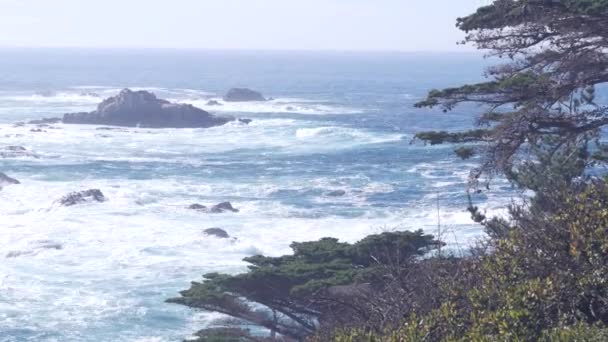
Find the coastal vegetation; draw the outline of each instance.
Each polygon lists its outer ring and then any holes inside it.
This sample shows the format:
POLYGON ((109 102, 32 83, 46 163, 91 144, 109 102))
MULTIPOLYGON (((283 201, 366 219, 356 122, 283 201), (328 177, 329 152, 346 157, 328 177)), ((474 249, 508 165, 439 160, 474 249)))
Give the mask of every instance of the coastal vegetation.
POLYGON ((463 158, 477 157, 481 164, 471 171, 468 208, 473 219, 484 227, 487 238, 458 256, 441 248, 443 242, 423 232, 385 232, 349 245, 331 237, 313 242, 292 243, 293 254, 280 257, 255 256, 245 259, 249 264, 249 272, 235 275, 209 274, 169 302, 225 314, 233 318, 226 327, 203 330, 197 334, 200 341, 316 340, 320 341, 608 341, 608 188, 606 170, 608 148, 602 130, 608 123, 608 106, 602 104, 601 87, 608 79, 608 0, 498 0, 457 21, 457 26, 467 33, 465 41, 487 52, 489 56, 502 58, 503 63, 487 69, 487 82, 431 91, 416 107, 440 107, 447 113, 462 103, 479 103, 485 111, 477 120, 478 127, 466 132, 420 132, 416 139, 432 144, 455 144, 455 152, 463 158), (510 206, 507 217, 490 217, 476 205, 477 197, 492 189, 493 177, 505 177, 526 195, 510 206))

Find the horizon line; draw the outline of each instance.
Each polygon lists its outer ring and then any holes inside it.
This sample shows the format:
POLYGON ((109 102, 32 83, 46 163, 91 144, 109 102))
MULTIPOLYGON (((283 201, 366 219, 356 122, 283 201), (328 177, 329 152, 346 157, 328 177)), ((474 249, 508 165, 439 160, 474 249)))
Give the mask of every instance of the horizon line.
POLYGON ((5 50, 101 50, 130 51, 196 51, 219 52, 274 52, 297 53, 309 52, 316 53, 374 53, 397 54, 439 54, 444 53, 467 54, 484 54, 480 50, 468 48, 461 49, 443 50, 410 50, 388 49, 371 49, 367 50, 363 49, 291 49, 269 48, 228 48, 188 47, 138 47, 116 46, 74 46, 70 45, 62 46, 45 46, 9 45, 0 45, 0 49, 5 50))

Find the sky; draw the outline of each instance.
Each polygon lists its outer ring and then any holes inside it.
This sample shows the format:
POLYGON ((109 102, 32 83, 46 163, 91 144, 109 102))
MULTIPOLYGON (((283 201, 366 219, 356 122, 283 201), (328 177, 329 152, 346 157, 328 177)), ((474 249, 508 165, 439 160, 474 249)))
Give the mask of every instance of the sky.
POLYGON ((0 47, 83 47, 106 48, 180 48, 203 49, 368 51, 462 51, 468 49, 456 44, 464 35, 454 27, 456 18, 470 13, 490 0, 0 0, 0 47))

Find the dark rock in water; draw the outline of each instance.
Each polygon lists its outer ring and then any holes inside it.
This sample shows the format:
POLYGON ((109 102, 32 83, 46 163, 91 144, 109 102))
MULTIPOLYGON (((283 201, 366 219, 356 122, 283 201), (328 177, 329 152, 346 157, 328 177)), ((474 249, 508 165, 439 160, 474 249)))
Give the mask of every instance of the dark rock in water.
POLYGON ((208 106, 222 106, 222 104, 216 100, 210 100, 205 104, 208 106))
POLYGON ((56 92, 50 90, 46 90, 44 91, 39 91, 35 93, 36 96, 47 97, 52 97, 57 95, 56 92))
POLYGON ((328 193, 325 195, 332 197, 340 197, 346 195, 346 191, 342 190, 336 190, 328 193))
POLYGON ((44 118, 42 119, 32 120, 27 123, 30 124, 39 124, 37 125, 46 124, 54 124, 59 123, 62 121, 61 118, 44 118))
POLYGON ((189 206, 188 209, 195 210, 203 210, 203 211, 207 210, 207 207, 203 205, 199 204, 193 204, 189 206))
POLYGON ((235 119, 231 117, 222 117, 213 115, 203 110, 188 104, 178 104, 157 98, 154 94, 146 91, 132 91, 128 89, 124 89, 116 96, 106 99, 99 104, 96 111, 85 113, 73 113, 64 115, 63 122, 67 124, 85 124, 153 128, 203 128, 223 125, 235 119))
POLYGON ((6 185, 20 184, 21 183, 17 180, 8 176, 5 174, 1 172, 0 173, 0 188, 5 185, 6 185))
POLYGON ((34 254, 34 253, 35 252, 27 250, 29 251, 10 251, 6 254, 6 258, 14 258, 25 255, 29 255, 34 254))
POLYGON ((88 92, 89 91, 85 92, 81 92, 80 95, 81 96, 96 97, 100 97, 100 95, 96 93, 92 92, 88 92))
POLYGON ((62 243, 51 240, 39 240, 34 242, 37 246, 38 247, 42 249, 52 249, 59 250, 63 249, 63 245, 62 243))
POLYGON ((210 236, 214 236, 218 238, 228 238, 230 237, 228 233, 224 230, 219 228, 211 228, 203 230, 203 233, 210 236))
POLYGON ((78 204, 89 202, 104 202, 106 199, 102 192, 97 189, 92 189, 78 192, 73 192, 65 196, 59 200, 59 203, 64 206, 72 206, 78 204))
POLYGON ((230 89, 223 99, 228 102, 236 102, 257 101, 266 101, 266 98, 260 93, 256 91, 250 89, 244 88, 234 88, 230 89))
POLYGON ((233 207, 231 203, 229 202, 223 202, 209 208, 209 207, 197 203, 189 206, 188 209, 206 212, 209 213, 214 213, 235 212, 239 212, 239 210, 233 207))
POLYGON ((11 251, 7 253, 6 258, 14 258, 22 256, 31 256, 36 255, 44 250, 63 250, 63 245, 62 243, 50 240, 39 240, 29 244, 28 249, 11 251))
POLYGON ((252 119, 238 119, 238 121, 244 124, 248 124, 252 122, 252 119))
POLYGON ((39 128, 34 128, 29 130, 31 131, 29 132, 47 132, 39 128))
POLYGON ((239 210, 233 207, 231 203, 229 202, 223 202, 221 203, 220 203, 211 207, 210 211, 213 213, 222 213, 227 211, 234 212, 239 212, 239 210))
POLYGON ((29 157, 38 158, 38 156, 34 153, 21 146, 5 146, 7 147, 0 148, 0 158, 12 158, 29 157))

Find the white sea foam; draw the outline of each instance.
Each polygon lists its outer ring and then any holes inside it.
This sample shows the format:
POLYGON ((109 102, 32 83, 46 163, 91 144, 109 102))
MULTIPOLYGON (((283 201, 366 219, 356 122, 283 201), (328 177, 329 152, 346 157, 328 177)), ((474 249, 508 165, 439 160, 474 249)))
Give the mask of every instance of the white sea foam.
MULTIPOLYGON (((377 205, 371 198, 397 193, 406 177, 442 186, 442 192, 452 190, 448 183, 462 181, 464 174, 447 160, 417 164, 401 179, 375 178, 371 173, 348 170, 344 167, 317 175, 313 172, 280 173, 291 168, 292 160, 322 152, 329 156, 361 146, 401 141, 403 135, 349 127, 292 115, 278 116, 271 113, 338 114, 349 110, 333 104, 302 99, 281 99, 263 103, 227 104, 218 110, 258 114, 249 125, 234 123, 208 129, 159 129, 121 128, 99 131, 96 126, 58 124, 41 132, 31 132, 32 124, 17 128, 10 124, 0 124, 1 146, 21 145, 39 157, 9 158, 2 160, 13 169, 9 174, 23 184, 3 187, 0 194, 0 331, 31 331, 32 340, 68 340, 169 341, 183 338, 222 316, 206 313, 194 313, 186 308, 163 303, 207 272, 237 272, 246 270, 242 258, 256 254, 279 256, 288 252, 291 241, 310 241, 330 235, 352 243, 367 235, 393 229, 423 229, 432 234, 436 229, 436 211, 434 198, 422 192, 417 201, 403 203, 403 207, 377 205), (88 203, 71 207, 60 206, 56 201, 69 192, 99 188, 109 200, 102 203, 88 203), (240 212, 212 215, 186 209, 192 203, 211 204, 229 200, 240 212), (224 240, 204 235, 202 231, 210 226, 224 229, 237 240, 224 240), (237 169, 232 176, 216 177, 214 171, 237 169), (344 196, 329 196, 334 190, 344 190, 344 196), (260 167, 260 173, 245 167, 260 167), (439 179, 447 174, 448 180, 439 179)), ((482 236, 479 227, 472 225, 468 213, 461 207, 446 205, 440 211, 441 221, 450 223, 448 242, 466 243, 482 236)), ((57 96, 55 111, 94 108, 93 100, 57 96)), ((30 93, 15 107, 22 120, 30 118, 23 107, 44 105, 45 99, 32 98, 30 93)), ((120 89, 88 86, 67 93, 80 95, 85 90, 107 95, 120 89)), ((190 95, 200 101, 206 95, 199 91, 179 90, 175 96, 185 102, 190 95)), ((174 91, 160 88, 156 92, 174 91)))
POLYGON ((43 132, 30 132, 31 126, 15 127, 11 125, 0 125, 0 133, 4 134, 3 143, 7 145, 17 145, 26 147, 42 157, 38 161, 46 164, 49 159, 55 159, 59 162, 90 160, 138 161, 163 162, 189 162, 195 165, 204 160, 196 156, 201 156, 239 150, 273 150, 286 153, 309 153, 313 151, 337 150, 360 145, 400 140, 402 135, 369 132, 365 130, 339 127, 324 127, 298 128, 304 125, 313 125, 313 123, 286 119, 260 119, 254 121, 249 125, 235 123, 207 129, 159 129, 155 130, 132 128, 118 128, 114 130, 97 130, 96 126, 78 125, 54 125, 57 129, 45 128, 43 132), (101 143, 105 148, 99 149, 101 143))
POLYGON ((211 112, 242 113, 271 113, 275 114, 279 113, 296 114, 317 115, 340 114, 352 114, 361 113, 361 109, 352 108, 336 105, 332 105, 319 101, 290 98, 282 98, 266 101, 238 102, 226 102, 219 98, 213 97, 201 100, 184 100, 174 99, 180 102, 188 103, 211 112), (217 101, 220 105, 207 105, 209 100, 217 101))
MULTIPOLYGON (((330 215, 322 219, 307 214, 308 210, 269 200, 267 196, 280 188, 305 188, 305 180, 292 179, 289 183, 240 183, 234 179, 204 183, 166 179, 141 180, 119 179, 90 179, 49 182, 15 172, 23 184, 7 187, 0 192, 0 214, 3 218, 0 234, 0 258, 16 251, 23 253, 0 262, 0 303, 5 303, 0 318, 0 330, 19 329, 28 321, 32 330, 61 334, 73 340, 87 340, 82 332, 114 329, 117 324, 130 326, 135 322, 158 326, 157 320, 169 314, 193 322, 187 326, 178 327, 174 334, 184 337, 214 317, 195 317, 185 308, 163 304, 164 299, 174 296, 192 280, 199 279, 201 274, 214 271, 233 272, 244 270, 243 257, 260 253, 275 256, 291 252, 288 247, 291 241, 308 241, 331 235, 353 242, 367 235, 389 229, 424 229, 433 233, 435 216, 434 208, 410 207, 398 210, 369 209, 364 217, 350 218, 330 215), (100 188, 108 198, 107 202, 86 204, 65 208, 53 203, 66 193, 87 188, 100 188), (196 202, 210 204, 226 198, 238 198, 231 201, 241 211, 235 214, 211 215, 185 209, 187 205, 196 202), (222 227, 238 240, 223 240, 203 235, 202 230, 209 227, 222 227), (39 248, 41 240, 60 244, 61 248, 39 248)), ((467 230, 467 212, 445 210, 441 220, 462 226, 457 233, 459 243, 478 238, 480 229, 467 230)), ((363 189, 367 192, 390 191, 392 186, 370 181, 363 189)), ((313 185, 330 188, 341 180, 321 177, 313 185)), ((133 341, 143 337, 124 335, 120 340, 133 341)), ((143 339, 160 340, 165 337, 151 335, 143 339)))
POLYGON ((368 143, 377 143, 402 140, 403 135, 397 134, 375 134, 371 132, 363 130, 344 127, 316 127, 312 128, 301 128, 296 131, 296 137, 303 141, 327 140, 328 141, 351 141, 355 143, 359 141, 364 141, 368 143))

